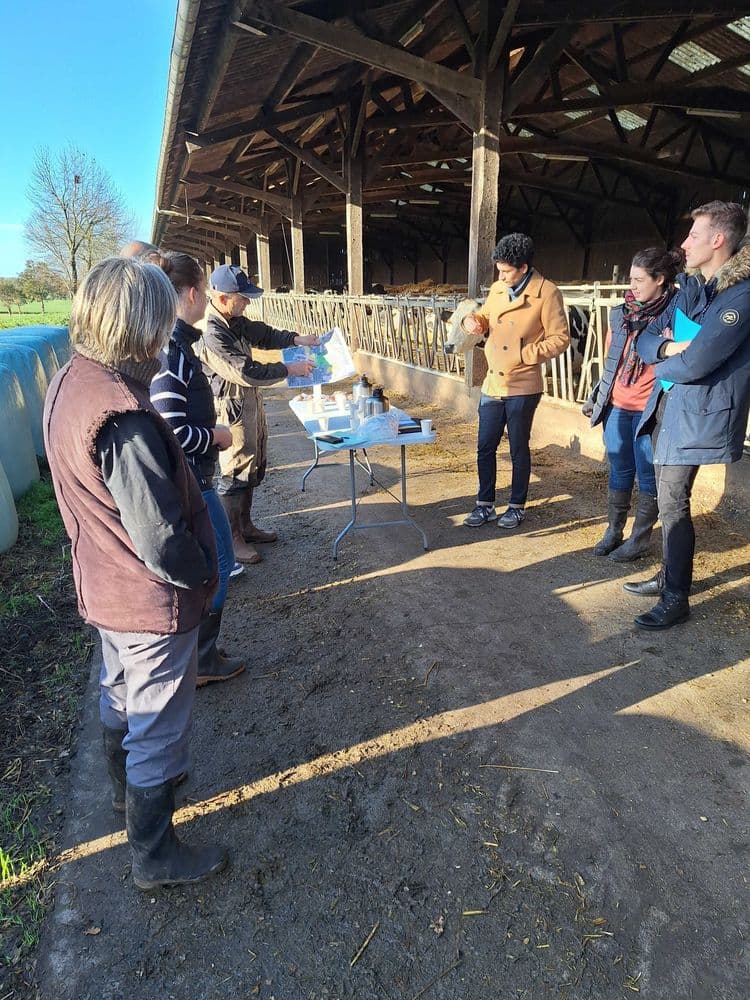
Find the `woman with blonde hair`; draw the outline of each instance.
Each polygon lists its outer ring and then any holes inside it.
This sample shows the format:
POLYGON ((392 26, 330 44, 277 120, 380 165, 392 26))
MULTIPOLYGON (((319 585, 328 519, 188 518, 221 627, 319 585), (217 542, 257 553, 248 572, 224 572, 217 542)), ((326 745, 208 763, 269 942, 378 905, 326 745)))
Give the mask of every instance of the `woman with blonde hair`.
POLYGON ((189 738, 196 677, 198 627, 216 586, 216 553, 213 530, 201 492, 174 434, 150 402, 148 386, 159 368, 158 354, 174 326, 177 295, 160 268, 131 259, 110 258, 96 265, 84 279, 74 299, 69 327, 75 353, 49 385, 44 418, 46 449, 61 514, 71 541, 72 568, 81 616, 98 629, 101 638, 100 713, 115 810, 125 809, 134 883, 141 888, 201 881, 227 864, 226 852, 218 846, 191 847, 178 840, 173 829, 174 784, 189 766, 189 738))

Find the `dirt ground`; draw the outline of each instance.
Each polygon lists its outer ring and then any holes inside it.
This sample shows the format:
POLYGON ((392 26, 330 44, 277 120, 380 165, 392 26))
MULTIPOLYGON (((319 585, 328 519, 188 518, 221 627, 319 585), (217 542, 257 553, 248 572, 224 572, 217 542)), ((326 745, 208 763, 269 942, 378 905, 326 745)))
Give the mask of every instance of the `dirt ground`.
MULTIPOLYGON (((348 468, 340 455, 298 487, 311 450, 279 391, 268 398, 273 468, 258 495, 259 521, 278 530, 283 539, 230 587, 225 644, 249 657, 245 676, 197 693, 193 738, 194 768, 177 830, 184 838, 221 841, 231 850, 231 869, 197 888, 141 893, 132 886, 121 821, 110 813, 98 738, 95 683, 90 683, 71 781, 65 844, 70 849, 56 875, 56 904, 42 941, 37 983, 44 1000, 113 1000, 117 998, 261 998, 265 1000, 482 1000, 551 998, 608 1000, 638 993, 655 1000, 743 1000, 750 982, 748 848, 750 637, 748 630, 748 536, 711 513, 699 514, 697 580, 691 622, 663 636, 639 633, 631 618, 649 604, 622 591, 622 581, 652 572, 654 561, 623 567, 590 554, 602 530, 606 482, 602 466, 551 447, 535 453, 529 517, 517 532, 459 526, 475 495, 474 427, 414 402, 410 411, 436 420, 438 444, 408 449, 410 507, 430 539, 428 553, 409 527, 358 532, 344 539, 335 564, 331 543, 348 518, 348 468)), ((361 517, 385 520, 394 508, 358 471, 361 517)), ((372 449, 376 478, 393 490, 398 485, 398 455, 394 450, 372 449)), ((510 466, 502 450, 499 486, 507 491, 510 466)))

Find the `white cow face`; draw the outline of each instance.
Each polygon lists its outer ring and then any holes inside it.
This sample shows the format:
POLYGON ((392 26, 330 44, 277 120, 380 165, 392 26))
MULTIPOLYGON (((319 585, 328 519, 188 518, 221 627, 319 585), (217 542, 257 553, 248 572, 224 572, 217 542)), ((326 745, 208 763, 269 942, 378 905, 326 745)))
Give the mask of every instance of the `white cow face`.
POLYGON ((463 319, 469 314, 479 309, 479 304, 473 299, 462 300, 448 321, 449 330, 444 349, 446 354, 465 353, 477 346, 484 339, 484 335, 471 335, 465 332, 462 326, 463 319))

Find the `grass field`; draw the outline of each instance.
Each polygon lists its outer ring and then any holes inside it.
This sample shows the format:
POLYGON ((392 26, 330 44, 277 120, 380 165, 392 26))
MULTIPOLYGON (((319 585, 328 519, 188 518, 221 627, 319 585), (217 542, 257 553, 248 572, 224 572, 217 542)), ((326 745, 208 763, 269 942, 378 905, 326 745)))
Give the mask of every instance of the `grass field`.
POLYGON ((20 313, 15 310, 10 315, 6 311, 0 312, 0 331, 24 326, 35 325, 66 326, 70 316, 71 300, 57 299, 45 302, 44 307, 46 311, 42 312, 41 303, 27 303, 21 307, 20 313))
POLYGON ((55 854, 62 816, 59 788, 65 784, 80 695, 86 683, 90 633, 78 617, 70 570, 70 551, 47 470, 18 503, 19 541, 0 559, 0 648, 4 649, 0 671, 0 841, 0 998, 30 996, 31 970, 41 925, 52 894, 50 863, 55 854))

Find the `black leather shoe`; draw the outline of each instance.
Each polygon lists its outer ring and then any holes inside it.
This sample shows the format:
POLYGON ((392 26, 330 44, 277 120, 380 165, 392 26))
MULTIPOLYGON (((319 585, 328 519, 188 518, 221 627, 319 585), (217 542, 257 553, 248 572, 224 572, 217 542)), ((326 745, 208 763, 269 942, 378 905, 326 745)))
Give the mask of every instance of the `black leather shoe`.
POLYGON ((664 630, 687 620, 691 614, 687 597, 668 591, 664 591, 659 602, 648 612, 633 619, 637 627, 647 630, 664 630))
POLYGON ((627 592, 635 594, 639 596, 660 596, 665 586, 665 582, 663 570, 659 570, 653 577, 647 580, 639 581, 631 581, 623 583, 623 589, 627 592))

